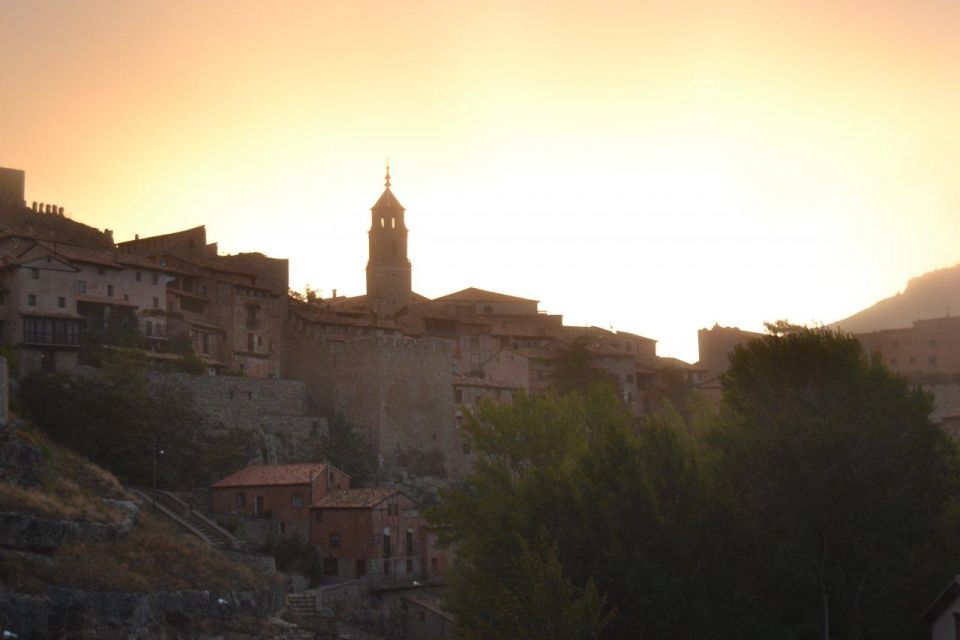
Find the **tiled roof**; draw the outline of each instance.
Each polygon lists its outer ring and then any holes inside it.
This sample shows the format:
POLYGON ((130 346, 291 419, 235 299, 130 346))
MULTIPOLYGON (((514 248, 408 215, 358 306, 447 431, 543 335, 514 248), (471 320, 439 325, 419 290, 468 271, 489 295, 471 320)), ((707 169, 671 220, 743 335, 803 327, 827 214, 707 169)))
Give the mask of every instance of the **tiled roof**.
POLYGON ((437 298, 433 301, 477 301, 500 302, 539 302, 535 300, 494 292, 484 290, 472 287, 471 287, 437 298))
POLYGON ((215 488, 230 487, 308 484, 317 474, 325 472, 327 465, 323 463, 302 463, 298 464, 278 465, 256 465, 247 467, 211 485, 215 488))
POLYGON ((313 506, 324 508, 372 508, 388 497, 401 491, 395 488, 360 488, 358 489, 344 489, 331 492, 319 499, 313 506))

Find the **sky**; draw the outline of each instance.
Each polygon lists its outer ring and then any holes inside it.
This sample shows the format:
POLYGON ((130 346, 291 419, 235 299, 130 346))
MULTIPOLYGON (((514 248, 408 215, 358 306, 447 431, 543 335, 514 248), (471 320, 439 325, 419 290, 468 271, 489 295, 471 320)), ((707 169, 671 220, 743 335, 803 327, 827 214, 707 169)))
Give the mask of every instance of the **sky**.
POLYGON ((899 291, 912 276, 960 262, 960 3, 956 0, 685 0, 324 2, 219 0, 66 1, 0 0, 0 166, 26 170, 27 199, 59 204, 76 220, 113 231, 118 241, 203 225, 223 252, 257 251, 290 259, 290 286, 351 295, 363 293, 370 208, 382 191, 385 161, 390 157, 393 191, 406 208, 414 289, 431 298, 472 286, 541 300, 541 309, 565 316, 565 322, 634 332, 659 340, 658 353, 696 361, 696 331, 716 324, 759 330, 765 320, 832 323, 899 291))

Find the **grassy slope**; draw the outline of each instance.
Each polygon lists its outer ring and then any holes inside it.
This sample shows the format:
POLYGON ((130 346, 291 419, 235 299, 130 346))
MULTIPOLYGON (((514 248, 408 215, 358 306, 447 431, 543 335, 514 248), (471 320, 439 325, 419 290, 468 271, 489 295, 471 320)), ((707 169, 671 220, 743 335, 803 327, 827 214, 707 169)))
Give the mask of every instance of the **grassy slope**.
MULTIPOLYGON (((144 592, 183 589, 243 590, 265 585, 276 578, 253 571, 243 564, 231 560, 147 510, 143 510, 135 528, 125 540, 113 543, 82 543, 65 545, 50 556, 53 563, 35 562, 23 557, 12 558, 0 573, 0 587, 39 593, 45 584, 76 587, 92 590, 114 590, 144 592)), ((43 452, 44 466, 41 485, 34 489, 26 489, 0 481, 0 510, 11 510, 53 518, 99 522, 115 522, 123 515, 119 510, 102 502, 101 498, 130 499, 114 476, 74 453, 52 442, 37 429, 30 427, 18 431, 18 437, 39 447, 43 452)))

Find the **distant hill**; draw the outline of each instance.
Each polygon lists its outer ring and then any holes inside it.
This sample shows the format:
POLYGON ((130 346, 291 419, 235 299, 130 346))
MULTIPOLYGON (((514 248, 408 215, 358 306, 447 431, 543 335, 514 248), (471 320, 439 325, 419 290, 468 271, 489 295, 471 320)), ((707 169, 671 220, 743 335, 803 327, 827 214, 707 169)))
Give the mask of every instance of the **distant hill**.
POLYGON ((910 327, 915 320, 943 317, 947 315, 960 315, 960 264, 955 266, 932 271, 910 280, 905 290, 847 318, 836 322, 832 326, 853 333, 864 333, 876 330, 910 327))

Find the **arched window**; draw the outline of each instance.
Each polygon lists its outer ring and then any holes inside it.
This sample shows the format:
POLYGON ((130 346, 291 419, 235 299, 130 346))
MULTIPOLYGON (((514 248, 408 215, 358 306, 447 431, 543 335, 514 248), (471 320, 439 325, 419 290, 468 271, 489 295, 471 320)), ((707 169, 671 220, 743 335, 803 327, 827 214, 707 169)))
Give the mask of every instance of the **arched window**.
POLYGON ((488 314, 492 314, 493 310, 492 306, 486 304, 483 308, 483 313, 488 314))
POLYGON ((385 218, 381 218, 380 220, 381 228, 385 228, 385 218))
POLYGON ((396 228, 396 219, 395 217, 391 217, 391 228, 394 229, 396 228))

